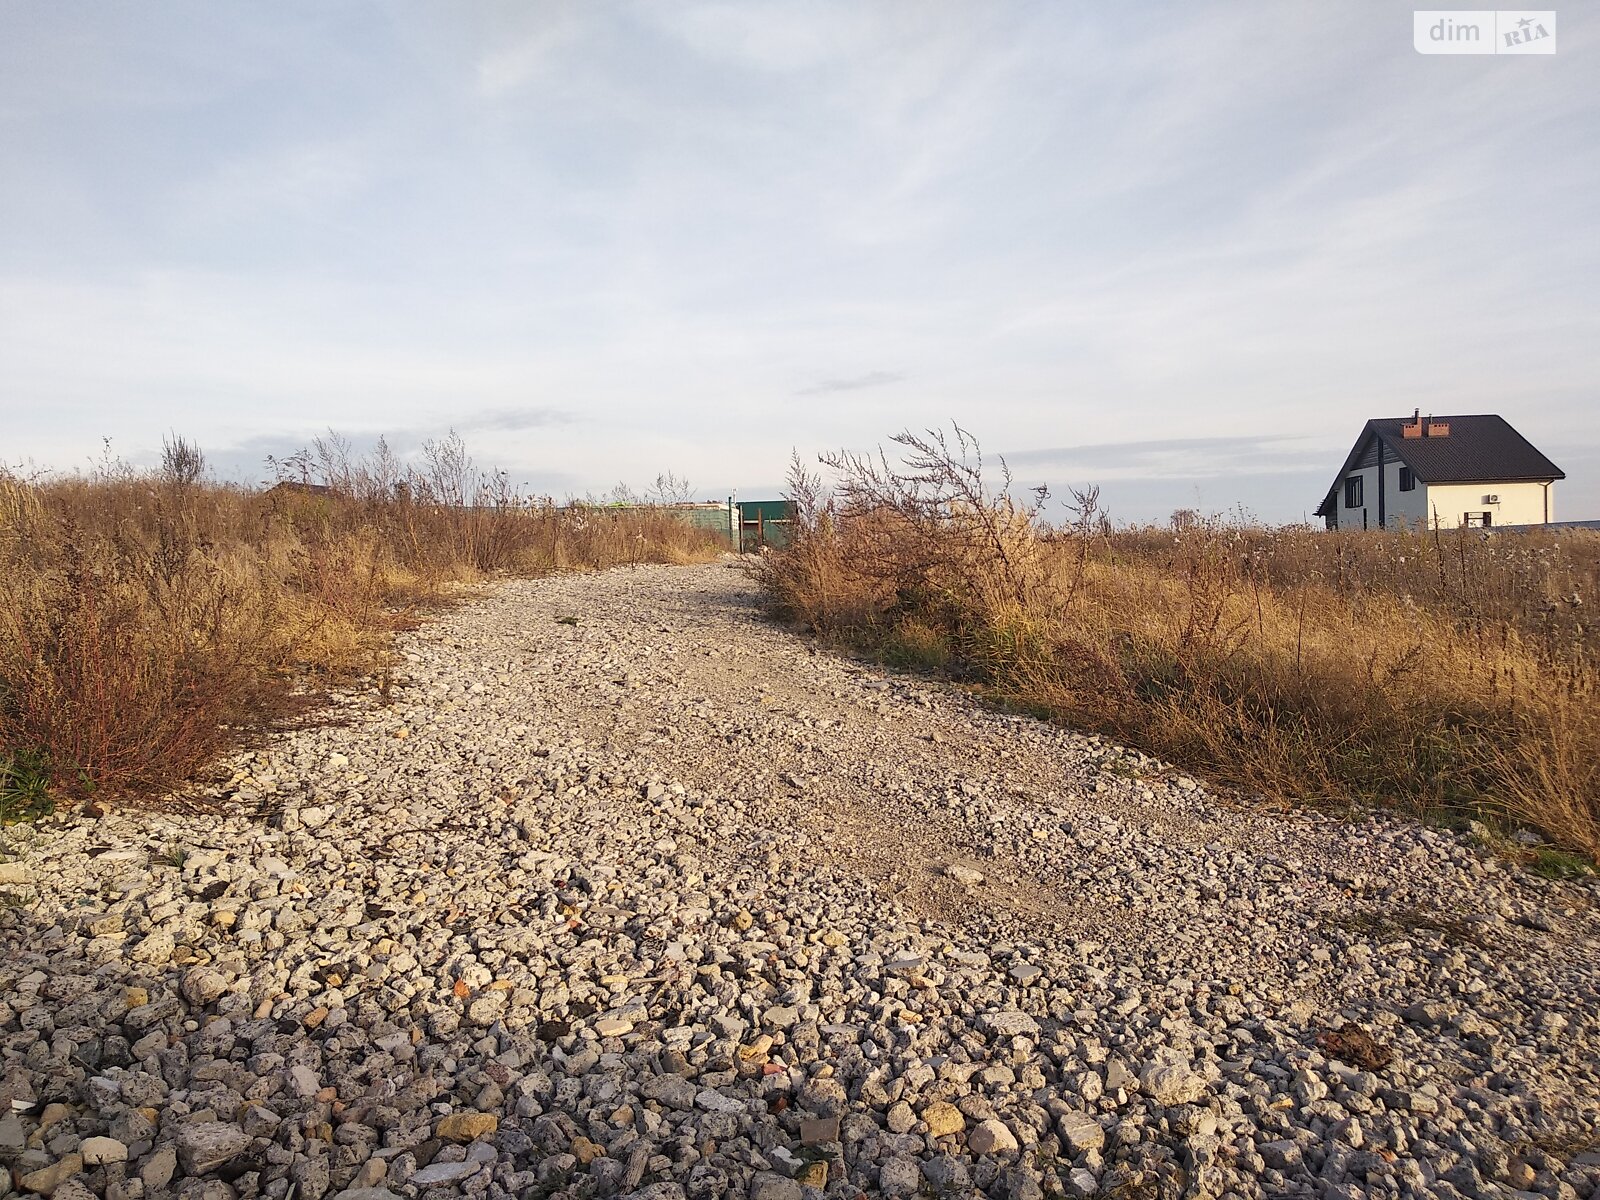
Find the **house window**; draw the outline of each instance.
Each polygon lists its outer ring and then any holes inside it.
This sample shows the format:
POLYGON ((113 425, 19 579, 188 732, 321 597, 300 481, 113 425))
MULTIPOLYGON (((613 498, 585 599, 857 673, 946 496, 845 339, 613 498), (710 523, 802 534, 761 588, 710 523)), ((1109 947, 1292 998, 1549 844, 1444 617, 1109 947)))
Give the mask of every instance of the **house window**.
POLYGON ((1464 512, 1464 524, 1470 528, 1486 528, 1492 526, 1492 514, 1486 510, 1482 512, 1464 512))
POLYGON ((1344 506, 1349 509, 1363 506, 1363 478, 1359 476, 1347 477, 1345 484, 1345 495, 1344 506))
POLYGON ((1399 471, 1399 481, 1398 486, 1400 491, 1405 492, 1411 491, 1415 489, 1415 478, 1411 468, 1402 466, 1399 471))

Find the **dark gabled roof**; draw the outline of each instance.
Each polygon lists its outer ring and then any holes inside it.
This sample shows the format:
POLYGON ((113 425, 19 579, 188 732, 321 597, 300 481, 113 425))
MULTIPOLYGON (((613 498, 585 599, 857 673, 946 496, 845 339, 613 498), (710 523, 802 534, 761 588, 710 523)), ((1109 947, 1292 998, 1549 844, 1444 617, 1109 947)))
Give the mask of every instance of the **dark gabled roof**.
POLYGON ((1453 483, 1549 481, 1565 478, 1565 474, 1501 417, 1492 413, 1479 415, 1430 417, 1426 419, 1450 426, 1447 437, 1404 438, 1401 429, 1414 418, 1381 418, 1368 420, 1315 515, 1325 515, 1341 481, 1361 457, 1370 438, 1377 437, 1423 484, 1453 483))
POLYGON ((1498 414, 1427 418, 1450 426, 1448 437, 1403 438, 1401 427, 1410 422, 1404 418, 1374 420, 1368 424, 1423 483, 1546 481, 1565 478, 1565 474, 1498 414))

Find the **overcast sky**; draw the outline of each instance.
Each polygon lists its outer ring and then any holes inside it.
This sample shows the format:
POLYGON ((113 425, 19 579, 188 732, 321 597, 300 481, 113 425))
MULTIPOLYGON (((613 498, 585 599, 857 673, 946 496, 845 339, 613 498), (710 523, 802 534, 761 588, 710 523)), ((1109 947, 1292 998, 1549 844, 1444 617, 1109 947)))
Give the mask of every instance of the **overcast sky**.
POLYGON ((1313 509, 1366 417, 1499 411, 1567 471, 1558 517, 1600 517, 1600 88, 1600 45, 1587 9, 1561 9, 1556 56, 1418 56, 1409 5, 1254 3, 698 3, 113 3, 6 0, 0 12, 0 458, 63 467, 88 463, 106 437, 125 458, 148 459, 168 429, 195 437, 224 475, 262 479, 262 460, 330 427, 362 440, 384 432, 403 450, 454 426, 478 456, 541 491, 581 493, 675 469, 706 495, 777 493, 789 452, 867 446, 900 428, 960 420, 1027 482, 1100 483, 1115 517, 1158 519, 1180 505, 1293 521, 1313 509))

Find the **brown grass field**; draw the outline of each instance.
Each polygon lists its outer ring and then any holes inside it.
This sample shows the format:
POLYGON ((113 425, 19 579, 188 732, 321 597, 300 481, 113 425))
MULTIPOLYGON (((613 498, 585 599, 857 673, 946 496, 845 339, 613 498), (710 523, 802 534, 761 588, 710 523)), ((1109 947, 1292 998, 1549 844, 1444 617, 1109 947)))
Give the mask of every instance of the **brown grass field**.
POLYGON ((260 491, 204 482, 199 453, 181 440, 170 444, 163 469, 141 472, 112 462, 88 475, 31 480, 0 473, 0 821, 38 815, 63 798, 114 802, 161 793, 198 775, 218 756, 286 716, 323 684, 372 670, 384 662, 391 636, 468 583, 503 575, 597 568, 640 561, 695 561, 725 549, 659 506, 556 505, 515 495, 500 476, 479 472, 454 438, 434 446, 422 470, 403 468, 384 452, 357 460, 335 439, 290 465, 332 490, 260 491))
POLYGON ((1220 783, 1273 799, 1329 805, 1368 801, 1507 827, 1527 825, 1591 859, 1600 857, 1600 633, 1592 617, 1600 591, 1600 532, 1331 532, 1176 516, 1172 528, 1113 529, 1100 513, 1095 491, 1073 493, 1064 523, 1046 521, 1046 497, 1016 502, 1002 463, 991 487, 975 443, 959 429, 953 438, 904 434, 894 439, 902 457, 827 456, 828 480, 797 465, 789 486, 800 507, 794 543, 766 560, 760 574, 775 612, 891 663, 953 672, 999 702, 1119 738, 1220 783))

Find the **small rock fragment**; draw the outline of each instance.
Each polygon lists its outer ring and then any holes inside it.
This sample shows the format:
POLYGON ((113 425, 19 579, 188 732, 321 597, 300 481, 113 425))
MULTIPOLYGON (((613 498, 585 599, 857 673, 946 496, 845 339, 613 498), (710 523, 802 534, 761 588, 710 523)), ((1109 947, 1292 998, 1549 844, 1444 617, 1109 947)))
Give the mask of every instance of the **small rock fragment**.
POLYGON ((175 1137, 177 1152, 186 1174, 193 1176, 203 1175, 223 1167, 245 1150, 249 1140, 239 1126, 212 1121, 180 1126, 175 1137))
POLYGON ((22 1190, 48 1196, 69 1179, 83 1171, 84 1160, 78 1153, 72 1153, 43 1168, 21 1176, 19 1182, 22 1190))
POLYGON ((803 1119, 800 1126, 801 1145, 809 1147, 839 1141, 840 1135, 840 1120, 837 1116, 803 1119))
POLYGON ((989 1155, 1013 1152, 1018 1149, 1018 1142, 1009 1128, 1001 1121, 992 1118, 983 1121, 967 1135, 967 1146, 971 1152, 978 1155, 989 1155))
POLYGON ((437 1135, 441 1138, 459 1143, 467 1143, 495 1133, 498 1127, 498 1118, 491 1113, 468 1112, 451 1114, 441 1118, 436 1128, 437 1135))
POLYGON ((928 1126, 929 1135, 936 1138, 952 1135, 961 1132, 965 1127, 965 1119, 962 1113, 951 1103, 939 1101, 928 1105, 921 1112, 920 1117, 928 1126))
POLYGON ((128 1161, 128 1147, 120 1141, 111 1137, 98 1136, 85 1139, 78 1148, 88 1166, 98 1166, 110 1163, 118 1163, 128 1161))

